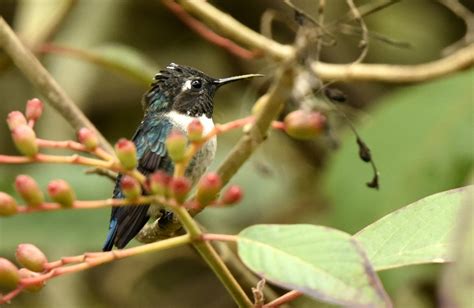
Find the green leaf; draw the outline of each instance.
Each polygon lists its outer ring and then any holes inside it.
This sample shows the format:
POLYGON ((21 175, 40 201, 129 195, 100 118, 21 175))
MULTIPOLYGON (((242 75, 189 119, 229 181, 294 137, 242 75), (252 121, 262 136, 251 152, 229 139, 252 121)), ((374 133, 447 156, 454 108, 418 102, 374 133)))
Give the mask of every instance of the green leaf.
POLYGON ((427 197, 394 212, 386 216, 365 228, 354 236, 364 248, 375 270, 381 270, 405 266, 413 264, 432 263, 442 263, 452 260, 453 230, 458 223, 458 216, 463 200, 467 195, 472 193, 472 185, 440 193, 427 197))
POLYGON ((52 44, 45 44, 40 51, 48 53, 55 53, 73 57, 110 69, 137 81, 145 86, 149 85, 153 76, 157 70, 157 66, 152 63, 146 56, 137 50, 127 46, 117 44, 101 46, 90 50, 74 48, 67 46, 60 46, 52 44))
POLYGON ((310 225, 256 225, 243 230, 238 236, 238 254, 247 267, 266 279, 286 289, 296 289, 316 299, 343 305, 349 305, 386 307, 390 306, 390 302, 378 278, 367 259, 364 252, 351 236, 343 232, 325 227, 310 225))
POLYGON ((332 227, 353 233, 400 207, 435 193, 463 186, 474 165, 474 148, 472 139, 474 130, 473 111, 474 100, 472 89, 474 77, 474 70, 471 70, 432 82, 404 88, 374 103, 375 108, 369 110, 364 122, 357 125, 360 134, 369 146, 380 171, 380 181, 381 187, 379 191, 368 189, 364 184, 371 179, 371 167, 358 159, 355 137, 349 132, 343 140, 341 149, 335 153, 328 165, 327 173, 319 183, 323 183, 324 191, 330 202, 329 220, 332 227))
POLYGON ((455 262, 447 266, 443 276, 441 292, 441 298, 445 307, 471 307, 474 301, 474 295, 472 291, 474 288, 474 257, 474 210, 473 195, 469 194, 463 201, 463 206, 460 213, 454 239, 455 243, 454 258, 455 262))

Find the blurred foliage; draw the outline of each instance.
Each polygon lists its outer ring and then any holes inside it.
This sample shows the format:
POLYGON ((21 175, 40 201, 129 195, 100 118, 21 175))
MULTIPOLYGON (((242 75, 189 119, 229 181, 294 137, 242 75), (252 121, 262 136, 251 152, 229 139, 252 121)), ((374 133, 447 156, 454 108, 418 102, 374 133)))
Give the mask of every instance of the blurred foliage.
MULTIPOLYGON (((474 70, 431 83, 404 87, 362 83, 338 85, 349 94, 349 104, 343 108, 352 117, 357 116, 361 134, 370 147, 381 172, 381 191, 367 189, 364 183, 370 179, 370 168, 357 159, 354 137, 350 133, 340 139, 341 148, 326 162, 320 148, 331 148, 323 141, 317 146, 294 142, 281 133, 273 132, 264 145, 232 181, 244 187, 246 197, 242 203, 231 209, 209 209, 197 218, 212 232, 235 233, 254 223, 319 223, 350 232, 355 232, 393 210, 430 194, 463 185, 472 168, 473 92, 474 70)), ((59 28, 51 43, 89 51, 105 46, 118 45, 139 51, 141 59, 151 59, 154 64, 143 68, 143 74, 152 76, 152 70, 172 62, 194 66, 216 77, 245 73, 264 73, 271 76, 275 66, 262 60, 248 61, 241 60, 204 41, 183 25, 157 1, 141 0, 78 1, 59 28)), ((214 275, 190 249, 184 249, 139 257, 99 267, 90 271, 53 280, 41 293, 20 295, 10 307, 128 307, 132 306, 149 307, 232 307, 232 302, 214 275)), ((140 101, 146 87, 98 65, 52 54, 41 56, 48 69, 111 142, 132 135, 142 116, 140 101)), ((411 44, 412 48, 402 49, 372 40, 367 62, 412 64, 429 61, 438 57, 442 49, 462 36, 464 29, 462 22, 442 6, 430 0, 404 1, 367 18, 368 29, 411 44)), ((109 215, 108 210, 93 210, 24 215, 0 220, 0 255, 12 257, 17 243, 30 242, 42 248, 51 259, 99 249, 105 237, 109 215)), ((51 179, 63 178, 69 181, 82 199, 101 199, 111 196, 112 183, 105 178, 83 174, 79 166, 0 166, 0 190, 10 192, 17 173, 30 173, 44 188, 51 179)), ((435 304, 439 265, 425 265, 384 272, 381 276, 389 294, 400 307, 429 307, 435 304)), ((217 92, 215 122, 224 122, 247 114, 259 91, 244 81, 217 92)), ((37 94, 15 68, 0 64, 0 119, 13 109, 22 109, 27 99, 37 94)), ((291 12, 279 1, 264 0, 251 2, 218 0, 212 3, 254 29, 258 29, 260 15, 268 8, 275 8, 291 18, 291 12)), ((31 4, 49 0, 1 0, 0 14, 17 29, 34 29, 28 22, 49 18, 45 6, 31 4)), ((73 131, 57 113, 47 107, 38 127, 40 136, 55 139, 73 138, 73 131)), ((358 57, 358 36, 337 35, 338 45, 324 49, 323 61, 346 62, 358 57)), ((219 137, 218 155, 213 167, 221 162, 238 137, 238 132, 219 137)), ((328 1, 328 20, 334 20, 346 13, 345 1, 328 1)), ((14 153, 6 125, 0 125, 0 153, 14 153)), ((293 1, 315 15, 317 11, 317 1, 293 1)), ((138 57, 121 48, 118 59, 141 66, 143 62, 128 62, 138 57)), ((289 42, 291 37, 284 25, 277 23, 276 36, 289 42)), ((300 298, 294 305, 303 307, 316 307, 315 302, 300 298)), ((34 42, 34 31, 21 37, 26 42, 34 42)), ((334 127, 344 126, 335 120, 334 127)), ((358 6, 369 1, 357 1, 358 6)))

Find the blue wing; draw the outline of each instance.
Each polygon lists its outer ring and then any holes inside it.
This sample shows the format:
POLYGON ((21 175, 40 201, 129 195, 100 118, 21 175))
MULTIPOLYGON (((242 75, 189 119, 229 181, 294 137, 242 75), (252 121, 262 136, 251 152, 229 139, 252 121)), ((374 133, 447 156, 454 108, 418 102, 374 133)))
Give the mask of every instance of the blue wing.
MULTIPOLYGON (((137 149, 138 167, 137 169, 145 175, 148 175, 156 170, 160 169, 172 174, 174 166, 171 160, 167 155, 165 143, 167 137, 171 129, 172 125, 167 118, 145 117, 131 140, 135 143, 137 149)), ((111 216, 108 234, 105 243, 103 247, 103 251, 108 251, 112 249, 114 245, 118 248, 123 248, 137 235, 149 219, 148 212, 149 205, 116 207, 112 208, 111 216)), ((120 188, 121 175, 118 175, 114 189, 113 198, 124 198, 120 188)))

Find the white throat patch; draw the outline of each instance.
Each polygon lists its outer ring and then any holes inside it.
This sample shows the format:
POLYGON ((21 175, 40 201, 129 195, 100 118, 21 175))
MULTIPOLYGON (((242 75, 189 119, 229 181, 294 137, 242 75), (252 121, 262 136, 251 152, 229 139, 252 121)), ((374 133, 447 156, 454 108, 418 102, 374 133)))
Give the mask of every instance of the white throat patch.
MULTIPOLYGON (((184 131, 188 132, 187 131, 187 129, 189 125, 196 117, 194 117, 184 114, 179 113, 175 111, 172 111, 167 114, 170 120, 171 120, 184 131)), ((201 123, 203 126, 203 134, 205 135, 209 133, 214 128, 214 124, 212 118, 209 118, 205 115, 203 115, 197 118, 201 123)))

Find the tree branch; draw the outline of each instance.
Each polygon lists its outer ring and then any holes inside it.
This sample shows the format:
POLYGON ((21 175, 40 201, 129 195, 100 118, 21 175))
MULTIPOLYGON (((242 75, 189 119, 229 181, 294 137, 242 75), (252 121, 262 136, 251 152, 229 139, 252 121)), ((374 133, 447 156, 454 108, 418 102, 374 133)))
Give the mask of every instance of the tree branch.
MULTIPOLYGON (((470 45, 463 48, 444 58, 423 64, 413 65, 359 64, 361 63, 347 64, 333 64, 318 62, 313 62, 311 66, 313 70, 322 80, 363 81, 378 81, 391 83, 418 82, 429 80, 448 74, 473 65, 474 63, 474 46, 470 45)), ((231 39, 244 45, 251 49, 259 50, 265 55, 278 61, 281 61, 293 57, 295 50, 292 46, 284 45, 269 39, 247 27, 229 15, 219 10, 206 1, 198 0, 178 0, 185 10, 194 15, 200 18, 206 23, 214 26, 217 31, 231 39)))
POLYGON ((77 130, 83 127, 87 127, 97 135, 103 147, 108 151, 113 153, 113 148, 104 137, 89 120, 53 78, 32 53, 32 52, 25 47, 2 17, 0 17, 0 45, 26 77, 58 112, 77 130))

